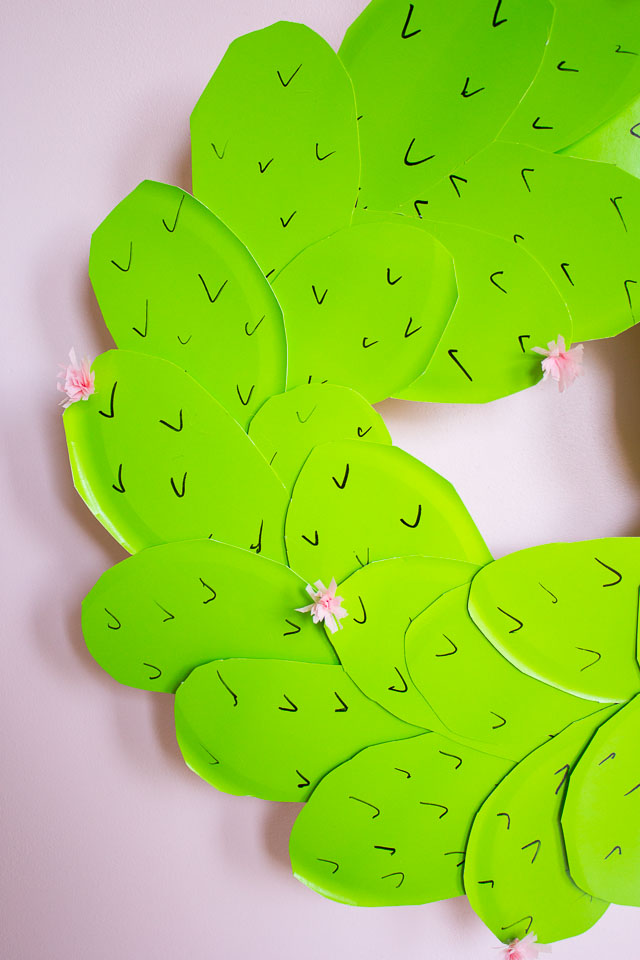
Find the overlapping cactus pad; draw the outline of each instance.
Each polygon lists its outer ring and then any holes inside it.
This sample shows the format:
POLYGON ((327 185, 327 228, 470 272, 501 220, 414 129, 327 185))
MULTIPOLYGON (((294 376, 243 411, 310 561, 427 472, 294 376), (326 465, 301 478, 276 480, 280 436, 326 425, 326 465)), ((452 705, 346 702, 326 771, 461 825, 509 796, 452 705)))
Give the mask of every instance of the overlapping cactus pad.
POLYGON ((301 881, 331 899, 368 906, 424 903, 466 893, 480 918, 505 943, 534 932, 542 943, 573 936, 589 928, 612 902, 640 905, 640 807, 638 617, 640 540, 622 538, 535 547, 495 561, 451 483, 394 445, 373 403, 391 395, 417 400, 485 402, 529 386, 541 376, 533 346, 615 334, 634 323, 640 280, 640 190, 628 145, 640 132, 624 120, 640 86, 640 18, 621 0, 469 0, 449 6, 425 0, 374 0, 348 31, 339 55, 302 24, 281 23, 234 41, 192 113, 195 198, 175 187, 143 181, 93 234, 89 274, 117 347, 94 362, 95 393, 66 410, 64 419, 75 485, 91 511, 132 556, 105 573, 83 602, 83 631, 92 656, 119 682, 174 694, 177 739, 188 766, 219 790, 277 800, 307 800, 290 838, 293 870, 301 881), (338 624, 312 622, 307 588, 326 589, 334 577, 346 616, 338 624))

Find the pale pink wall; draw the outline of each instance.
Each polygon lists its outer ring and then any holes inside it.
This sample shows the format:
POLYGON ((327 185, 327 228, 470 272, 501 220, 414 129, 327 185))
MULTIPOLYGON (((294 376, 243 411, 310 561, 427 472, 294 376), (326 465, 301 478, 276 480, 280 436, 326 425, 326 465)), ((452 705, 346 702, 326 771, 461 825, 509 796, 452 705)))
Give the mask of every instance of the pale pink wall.
MULTIPOLYGON (((0 30, 2 89, 2 316, 4 329, 3 410, 3 654, 0 663, 2 726, 2 844, 0 859, 6 917, 0 923, 2 960, 153 960, 170 956, 195 960, 359 960, 464 960, 494 957, 492 939, 462 900, 422 907, 362 911, 324 901, 290 878, 286 841, 296 808, 219 795, 185 770, 173 740, 171 699, 122 688, 101 673, 85 651, 79 628, 79 600, 103 570, 121 558, 121 552, 88 514, 72 489, 52 376, 72 344, 92 355, 110 345, 85 276, 90 232, 113 205, 145 176, 189 186, 188 113, 227 45, 237 35, 281 18, 305 20, 336 45, 361 0, 178 0, 4 0, 0 30)), ((563 398, 543 387, 480 409, 421 407, 389 402, 382 407, 397 441, 454 480, 496 554, 545 540, 640 533, 639 499, 640 329, 613 342, 587 348, 588 375, 563 398)), ((616 949, 638 956, 640 912, 614 907, 589 935, 553 949, 559 959, 608 960, 616 949)))

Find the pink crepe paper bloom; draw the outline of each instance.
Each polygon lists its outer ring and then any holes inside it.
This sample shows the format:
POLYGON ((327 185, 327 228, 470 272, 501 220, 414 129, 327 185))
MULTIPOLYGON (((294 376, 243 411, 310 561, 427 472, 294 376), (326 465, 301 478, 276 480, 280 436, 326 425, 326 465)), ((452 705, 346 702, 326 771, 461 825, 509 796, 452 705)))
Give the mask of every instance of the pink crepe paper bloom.
POLYGON ((336 595, 337 584, 334 577, 327 589, 321 580, 315 582, 316 589, 311 585, 307 585, 306 589, 314 603, 301 608, 296 608, 298 612, 311 613, 314 624, 323 621, 332 634, 343 627, 338 621, 347 616, 347 612, 341 605, 343 598, 336 595))
POLYGON ((90 364, 87 358, 83 358, 80 364, 78 362, 75 350, 72 348, 69 353, 69 361, 67 365, 60 364, 61 370, 57 377, 65 383, 58 382, 57 389, 66 394, 66 399, 60 402, 66 408, 72 403, 82 400, 87 400, 88 396, 94 393, 95 389, 94 381, 95 375, 90 368, 90 364))
POLYGON ((561 392, 575 381, 582 373, 582 365, 584 348, 582 344, 566 349, 564 337, 559 334, 557 342, 552 341, 548 343, 547 348, 533 347, 533 351, 545 357, 542 362, 543 380, 550 378, 557 382, 561 392))
POLYGON ((502 954, 503 960, 535 960, 539 957, 540 953, 551 953, 550 949, 544 946, 538 945, 536 935, 532 931, 523 940, 515 939, 509 944, 502 948, 502 954))

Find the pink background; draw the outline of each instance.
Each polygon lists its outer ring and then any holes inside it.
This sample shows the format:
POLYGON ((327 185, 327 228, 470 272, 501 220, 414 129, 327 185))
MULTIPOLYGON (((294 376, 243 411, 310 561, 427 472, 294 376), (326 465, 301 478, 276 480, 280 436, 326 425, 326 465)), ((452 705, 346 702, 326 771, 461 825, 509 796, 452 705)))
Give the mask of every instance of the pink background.
MULTIPOLYGON (((188 113, 233 37, 281 18, 304 20, 336 46, 362 0, 217 0, 154 0, 35 0, 4 2, 0 57, 3 80, 2 259, 5 332, 3 505, 4 651, 0 673, 3 744, 2 897, 7 913, 0 932, 2 960, 156 960, 163 957, 287 960, 337 958, 460 960, 495 957, 495 942, 462 899, 421 907, 366 910, 325 902, 290 877, 287 838, 297 808, 218 794, 186 769, 174 744, 171 697, 122 688, 99 670, 85 650, 79 627, 80 600, 103 571, 124 555, 84 508, 72 487, 53 377, 71 345, 92 356, 110 345, 86 276, 90 233, 113 206, 143 178, 156 178, 190 188, 188 113)), ((640 327, 613 341, 587 346, 587 376, 563 397, 546 385, 482 408, 421 406, 389 401, 381 406, 396 441, 454 481, 496 555, 546 540, 639 534, 640 445, 638 436, 640 327)), ((553 947, 562 960, 638 955, 640 911, 613 907, 588 935, 553 947)))

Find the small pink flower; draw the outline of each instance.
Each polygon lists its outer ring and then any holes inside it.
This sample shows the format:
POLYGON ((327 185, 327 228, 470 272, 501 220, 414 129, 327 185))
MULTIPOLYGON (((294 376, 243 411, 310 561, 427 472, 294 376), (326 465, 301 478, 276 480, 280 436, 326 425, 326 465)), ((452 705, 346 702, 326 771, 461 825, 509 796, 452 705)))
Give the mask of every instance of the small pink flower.
POLYGON ((509 944, 502 948, 502 954, 503 960, 538 960, 540 953, 551 953, 550 949, 544 946, 538 945, 536 936, 532 931, 523 940, 515 939, 509 944))
POLYGON ((560 392, 573 383, 582 373, 582 365, 584 348, 582 344, 566 349, 564 337, 559 334, 557 342, 552 341, 548 343, 548 349, 537 347, 531 349, 546 358, 542 361, 543 377, 544 381, 549 377, 558 383, 560 392))
POLYGON ((72 347, 69 354, 69 363, 65 366, 60 363, 61 371, 58 375, 58 379, 65 381, 57 384, 58 390, 66 394, 67 399, 61 402, 62 406, 67 407, 72 403, 82 400, 86 400, 95 390, 94 380, 95 376, 90 368, 90 364, 87 358, 83 358, 79 365, 75 351, 72 347))
POLYGON ((334 577, 327 589, 321 580, 316 581, 315 588, 309 584, 306 588, 314 603, 302 608, 297 608, 297 612, 311 613, 314 624, 323 621, 332 634, 343 627, 338 621, 347 616, 347 612, 341 605, 343 598, 336 595, 337 584, 334 577))

